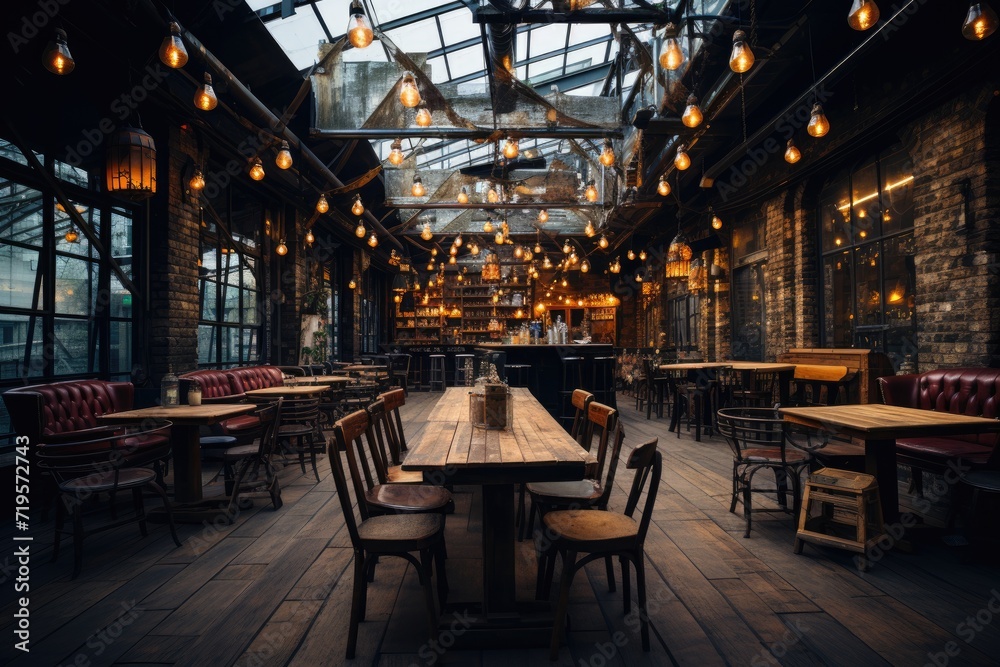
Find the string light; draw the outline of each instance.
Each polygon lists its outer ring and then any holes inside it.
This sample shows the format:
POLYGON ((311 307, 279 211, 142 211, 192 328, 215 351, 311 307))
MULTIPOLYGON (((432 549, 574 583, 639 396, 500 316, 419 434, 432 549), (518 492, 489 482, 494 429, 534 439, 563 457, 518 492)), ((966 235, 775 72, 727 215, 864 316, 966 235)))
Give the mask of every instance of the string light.
POLYGON ((588 238, 592 238, 597 233, 592 222, 588 220, 585 226, 584 231, 585 234, 588 238))
POLYGON ((533 252, 536 254, 541 254, 542 252, 542 248, 539 242, 536 242, 535 247, 534 245, 533 252))
POLYGON ((276 156, 275 163, 278 168, 284 170, 288 169, 292 166, 293 161, 287 140, 282 140, 279 151, 276 156))
POLYGON ((538 214, 538 222, 543 224, 549 221, 549 215, 546 209, 541 209, 538 214))
POLYGON ((880 14, 879 10, 875 2, 871 0, 853 0, 848 16, 848 22, 851 28, 858 31, 863 31, 868 29, 874 25, 879 20, 880 14))
POLYGON ((352 277, 349 282, 348 284, 348 288, 352 290, 356 289, 357 287, 357 281, 355 277, 352 277))
POLYGON ((612 143, 610 139, 606 139, 601 153, 599 157, 599 161, 604 167, 609 168, 614 165, 616 158, 612 143))
POLYGON ((367 235, 367 231, 363 222, 359 220, 355 230, 355 236, 359 238, 363 238, 367 235))
POLYGON ((700 125, 703 120, 703 114, 698 103, 697 97, 692 94, 687 97, 687 105, 682 115, 682 121, 685 126, 690 128, 694 128, 700 125))
POLYGON ((671 187, 668 182, 665 174, 661 174, 658 182, 657 189, 657 193, 661 196, 665 197, 669 195, 671 191, 671 187))
POLYGON ((494 242, 495 240, 496 245, 502 245, 505 241, 505 237, 502 231, 497 231, 494 237, 494 242))
POLYGON ((518 157, 519 153, 518 139, 508 136, 502 150, 503 156, 509 160, 512 160, 518 157))
POLYGON ((572 251, 572 247, 569 241, 565 241, 562 249, 564 254, 569 255, 572 251))
POLYGON ((487 199, 488 203, 497 203, 499 200, 499 196, 495 189, 491 187, 487 192, 487 199))
POLYGON ((647 257, 647 254, 645 250, 641 250, 638 256, 640 261, 646 261, 647 257))
POLYGON ((711 227, 716 230, 720 230, 723 226, 723 222, 713 211, 711 218, 711 227))
POLYGON ((423 197, 426 193, 426 189, 422 182, 421 176, 414 176, 411 188, 411 192, 412 196, 417 197, 423 197))
POLYGON ((392 165, 397 166, 401 165, 405 159, 401 149, 401 139, 397 138, 391 144, 391 148, 388 160, 392 165))
POLYGON ((69 229, 64 236, 65 241, 69 243, 77 243, 79 236, 75 228, 75 225, 71 222, 69 229))
POLYGON ((746 43, 746 33, 742 30, 735 30, 733 37, 733 47, 730 58, 729 63, 731 70, 736 73, 744 73, 750 70, 754 63, 754 56, 752 51, 746 43))
POLYGON ((351 210, 352 214, 356 216, 360 216, 364 214, 365 210, 361 199, 360 194, 356 194, 351 210))
POLYGON ((457 202, 460 204, 466 204, 469 202, 469 198, 467 190, 465 187, 462 187, 457 197, 457 202))
POLYGON ((796 164, 801 158, 801 152, 795 145, 793 140, 789 139, 786 145, 786 149, 784 156, 785 161, 790 164, 796 164))
POLYGON ((259 156, 255 156, 251 161, 251 166, 249 172, 249 176, 256 181, 261 181, 265 176, 265 172, 259 156))
POLYGON ((431 113, 428 108, 422 104, 416 113, 415 122, 418 127, 430 127, 432 124, 432 118, 431 113))
POLYGON ((589 260, 585 259, 584 259, 580 266, 580 269, 582 273, 587 273, 590 269, 590 265, 589 260))
POLYGON ((409 72, 405 72, 402 77, 399 98, 402 105, 407 108, 414 108, 418 106, 421 100, 421 97, 413 74, 409 72))
POLYGON ((425 223, 420 234, 421 238, 426 241, 429 241, 433 239, 433 234, 430 223, 425 223))
POLYGON ((585 197, 588 202, 596 202, 598 198, 598 192, 595 183, 592 178, 588 183, 584 193, 585 197))
POLYGON ((665 30, 665 38, 659 58, 660 66, 664 69, 672 71, 678 70, 684 60, 683 52, 677 40, 677 27, 672 23, 667 23, 665 30))
POLYGON ((202 85, 196 90, 194 98, 194 105, 199 109, 206 111, 210 111, 216 108, 218 103, 218 99, 214 91, 211 74, 205 71, 202 85))
POLYGON ((379 244, 378 238, 374 230, 369 237, 367 243, 370 247, 374 248, 379 244))
POLYGON ((288 250, 287 246, 283 237, 279 242, 275 249, 275 253, 280 256, 284 256, 287 254, 288 250))
POLYGON ((636 253, 631 248, 627 253, 627 257, 629 261, 637 259, 636 258, 636 253))
POLYGON ((483 231, 488 234, 493 233, 494 227, 491 219, 487 219, 483 225, 483 231))
POLYGON ((349 11, 350 15, 347 32, 348 39, 353 46, 360 49, 365 48, 371 44, 373 40, 373 31, 366 18, 363 8, 358 0, 354 0, 349 11))
POLYGON ((809 135, 817 138, 825 136, 830 131, 830 124, 824 113, 821 105, 817 103, 813 105, 811 112, 811 116, 808 122, 807 131, 809 135))
POLYGON ((325 193, 321 193, 321 194, 316 204, 316 211, 321 214, 326 213, 329 209, 329 204, 325 196, 325 193))
POLYGON ((311 229, 308 229, 304 238, 305 242, 310 245, 315 242, 315 237, 311 229))
POLYGON ((161 43, 158 54, 161 61, 166 66, 176 69, 183 68, 188 61, 189 56, 181 37, 179 24, 175 22, 170 22, 168 35, 166 35, 161 43))
POLYGON ((454 256, 456 256, 458 252, 458 248, 454 245, 452 245, 449 249, 449 255, 454 256))
POLYGON ((997 30, 998 24, 998 19, 997 15, 987 3, 982 3, 972 2, 962 28, 962 34, 966 39, 974 41, 980 41, 990 36, 997 30))
POLYGON ((684 144, 679 144, 676 155, 674 159, 674 164, 677 169, 682 171, 688 169, 691 165, 691 159, 687 152, 684 144))
POLYGON ((598 240, 598 246, 602 249, 607 249, 609 245, 608 239, 603 233, 598 240))
POLYGON ((453 245, 457 248, 462 246, 463 244, 463 239, 461 235, 461 233, 459 233, 455 238, 453 242, 453 245))

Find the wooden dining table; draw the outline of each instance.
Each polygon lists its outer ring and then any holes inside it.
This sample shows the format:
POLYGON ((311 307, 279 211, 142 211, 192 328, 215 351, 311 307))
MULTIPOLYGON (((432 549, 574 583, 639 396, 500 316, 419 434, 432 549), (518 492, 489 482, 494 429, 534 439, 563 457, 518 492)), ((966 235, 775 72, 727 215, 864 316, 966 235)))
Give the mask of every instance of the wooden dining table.
POLYGON ((526 388, 511 388, 510 397, 513 401, 513 424, 506 430, 489 430, 473 425, 469 418, 469 387, 447 388, 429 415, 423 433, 412 443, 402 466, 403 471, 422 471, 426 481, 437 484, 465 484, 482 486, 483 599, 481 613, 471 627, 467 638, 472 646, 479 640, 494 644, 508 634, 511 642, 546 644, 551 632, 551 615, 539 617, 526 612, 536 610, 536 603, 519 604, 515 595, 515 557, 514 486, 519 483, 583 479, 587 465, 597 461, 569 435, 526 388))
POLYGON ((1000 420, 919 409, 878 404, 854 404, 827 406, 782 408, 778 411, 786 421, 800 425, 823 434, 847 436, 863 441, 865 446, 866 473, 876 476, 885 523, 890 524, 898 522, 900 515, 899 511, 896 466, 896 439, 905 438, 971 434, 1000 431, 1000 420))
POLYGON ((328 385, 347 384, 353 382, 355 379, 345 375, 325 375, 321 376, 301 376, 288 379, 285 380, 286 385, 298 386, 305 385, 328 385))
POLYGON ((245 392, 247 396, 259 398, 299 398, 311 396, 322 393, 328 390, 331 384, 327 383, 316 383, 318 384, 298 385, 285 385, 249 390, 245 392))

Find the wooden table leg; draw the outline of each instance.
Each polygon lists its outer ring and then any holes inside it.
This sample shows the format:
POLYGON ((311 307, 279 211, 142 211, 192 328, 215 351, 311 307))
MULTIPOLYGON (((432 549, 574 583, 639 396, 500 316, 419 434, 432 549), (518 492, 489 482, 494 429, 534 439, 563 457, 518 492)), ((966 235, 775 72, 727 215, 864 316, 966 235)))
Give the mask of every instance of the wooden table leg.
POLYGON ((483 566, 484 612, 487 618, 516 613, 515 598, 515 541, 513 493, 514 484, 484 484, 483 489, 483 566))
POLYGON ((867 440, 865 444, 866 458, 866 472, 874 476, 878 484, 884 524, 896 524, 900 519, 897 480, 896 455, 896 444, 894 440, 867 440))
POLYGON ((177 503, 190 503, 202 500, 202 491, 199 425, 176 425, 171 426, 173 466, 174 496, 177 503))

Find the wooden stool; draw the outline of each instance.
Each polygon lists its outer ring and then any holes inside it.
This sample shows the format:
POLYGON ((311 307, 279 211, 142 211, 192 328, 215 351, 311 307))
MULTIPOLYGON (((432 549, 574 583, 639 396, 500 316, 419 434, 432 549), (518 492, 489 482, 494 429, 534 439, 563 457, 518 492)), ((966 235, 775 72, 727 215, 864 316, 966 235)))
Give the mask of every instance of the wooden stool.
POLYGON ((445 355, 434 354, 429 356, 430 362, 429 387, 430 391, 435 391, 436 384, 440 387, 439 391, 444 391, 446 386, 445 375, 445 355))
POLYGON ((474 355, 470 354, 455 354, 455 369, 454 382, 455 386, 472 386, 475 380, 474 363, 474 355))
POLYGON ((868 562, 865 556, 868 549, 875 545, 884 533, 882 513, 877 483, 872 475, 831 468, 823 468, 810 475, 806 483, 794 546, 794 553, 801 554, 804 542, 845 549, 861 554, 856 560, 858 567, 861 571, 868 571, 868 562), (853 539, 848 536, 852 531, 836 526, 848 526, 853 528, 853 539))

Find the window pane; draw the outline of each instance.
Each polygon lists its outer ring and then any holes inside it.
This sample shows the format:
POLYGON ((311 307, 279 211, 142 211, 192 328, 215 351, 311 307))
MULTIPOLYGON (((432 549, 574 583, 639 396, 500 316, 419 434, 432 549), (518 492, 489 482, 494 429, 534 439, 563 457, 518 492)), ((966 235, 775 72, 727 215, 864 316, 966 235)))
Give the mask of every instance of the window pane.
POLYGON ((217 319, 217 291, 218 287, 215 282, 202 280, 200 288, 202 305, 201 314, 201 319, 209 321, 213 321, 217 319))
POLYGON ((198 360, 199 364, 207 364, 213 362, 216 356, 216 344, 215 327, 208 325, 199 325, 198 330, 198 360))
POLYGON ((883 234, 889 234, 913 227, 913 165, 909 155, 905 150, 901 149, 884 157, 881 162, 882 188, 882 218, 883 234))
POLYGON ((885 324, 891 327, 915 327, 915 278, 914 241, 912 233, 887 239, 883 244, 886 303, 885 324))
POLYGON ((882 324, 880 314, 882 297, 880 292, 879 265, 881 261, 879 250, 879 244, 874 243, 859 247, 855 251, 856 309, 855 327, 873 326, 882 324))
POLYGON ((233 327, 223 327, 222 332, 222 348, 220 351, 220 363, 227 365, 234 365, 240 363, 239 348, 240 339, 239 341, 240 329, 233 327))
MULTIPOLYGON (((10 379, 22 376, 22 363, 31 317, 25 316, 0 313, 0 377, 10 379)), ((42 346, 42 320, 36 317, 29 362, 31 366, 27 375, 41 375, 44 371, 44 358, 42 346)))
POLYGON ((66 163, 56 160, 55 162, 55 173, 57 178, 64 181, 76 184, 86 189, 89 185, 89 177, 88 172, 80 168, 72 166, 66 163))
POLYGON ((243 330, 243 361, 248 362, 259 361, 258 342, 258 335, 259 329, 255 328, 247 328, 243 330))
MULTIPOLYGON (((0 243, 0 291, 0 306, 19 308, 32 308, 36 277, 38 273, 39 251, 20 248, 0 243)), ((41 280, 38 287, 41 289, 41 280)))
POLYGON ((95 298, 98 285, 98 264, 87 260, 60 256, 56 256, 56 312, 61 314, 90 315, 94 313, 95 298))
MULTIPOLYGON (((94 253, 87 237, 67 212, 60 202, 55 202, 54 225, 56 237, 57 250, 68 253, 85 256, 92 256, 94 253), (73 241, 67 240, 66 235, 72 231, 76 235, 73 241)), ((74 201, 70 200, 77 212, 88 224, 95 234, 100 235, 100 216, 97 210, 74 201)))
POLYGON ((43 199, 41 192, 8 180, 0 178, 0 239, 17 241, 21 243, 37 246, 42 246, 43 225, 42 212, 43 199))
POLYGON ((820 197, 819 208, 819 214, 822 233, 822 251, 827 252, 840 247, 850 245, 849 223, 850 219, 850 207, 848 173, 846 171, 836 176, 833 180, 823 191, 820 197))
POLYGON ((55 374, 78 374, 92 372, 96 369, 90 368, 90 359, 92 354, 96 358, 96 351, 92 353, 92 348, 96 345, 96 341, 91 340, 89 324, 87 320, 54 319, 54 345, 53 350, 54 370, 55 374))
POLYGON ((25 165, 27 165, 27 160, 18 148, 6 140, 0 139, 0 157, 25 165))
POLYGON ((871 240, 880 235, 879 222, 880 204, 878 188, 877 169, 875 161, 852 173, 852 203, 854 243, 863 243, 871 240))
POLYGON ((109 369, 111 373, 130 373, 132 368, 131 341, 132 323, 125 321, 111 321, 110 328, 109 369))
POLYGON ((114 273, 112 273, 110 279, 110 290, 108 308, 112 317, 132 318, 132 307, 133 295, 123 286, 114 273))
POLYGON ((240 323, 240 303, 239 298, 240 294, 240 290, 234 287, 222 285, 223 316, 222 321, 229 323, 240 323))
POLYGON ((242 306, 243 310, 243 324, 256 324, 260 323, 259 311, 255 292, 248 290, 242 290, 242 296, 243 302, 242 306))
POLYGON ((132 261, 133 229, 131 216, 121 210, 113 209, 111 213, 111 253, 121 266, 126 276, 132 279, 132 261))
POLYGON ((852 264, 850 251, 846 250, 823 258, 825 343, 829 346, 840 347, 849 347, 852 343, 852 326, 853 316, 851 306, 852 264))

